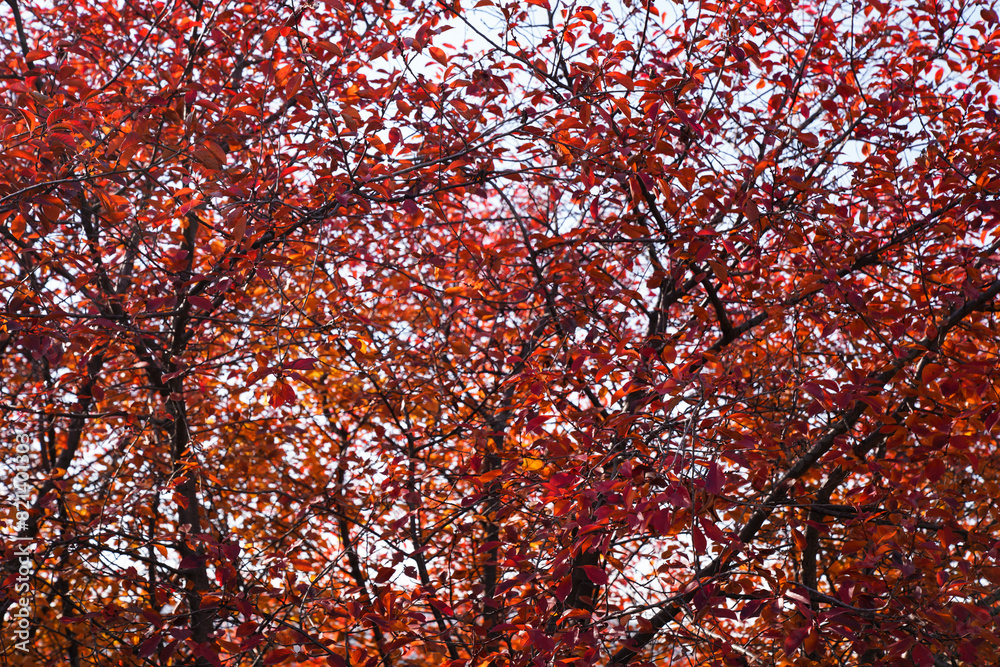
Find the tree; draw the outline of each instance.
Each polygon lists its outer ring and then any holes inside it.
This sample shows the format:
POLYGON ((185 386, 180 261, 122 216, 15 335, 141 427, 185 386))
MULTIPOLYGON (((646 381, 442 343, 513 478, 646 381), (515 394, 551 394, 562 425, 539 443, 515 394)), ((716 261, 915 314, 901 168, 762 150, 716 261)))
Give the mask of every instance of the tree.
POLYGON ((989 3, 800 1, 583 4, 558 1, 400 2, 6 1, 0 65, 0 219, 3 481, 9 504, 2 605, 4 665, 617 665, 984 665, 1000 660, 1000 457, 997 453, 1000 178, 998 15, 989 3))

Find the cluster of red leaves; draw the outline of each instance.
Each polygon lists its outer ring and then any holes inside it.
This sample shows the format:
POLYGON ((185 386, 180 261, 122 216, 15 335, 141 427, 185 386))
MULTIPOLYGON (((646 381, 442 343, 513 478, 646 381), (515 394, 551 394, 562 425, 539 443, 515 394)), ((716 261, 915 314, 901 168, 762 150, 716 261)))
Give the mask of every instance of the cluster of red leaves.
POLYGON ((423 0, 245 4, 208 0, 6 0, 0 44, 0 399, 4 479, 14 479, 16 435, 30 437, 30 509, 20 536, 32 544, 30 643, 15 646, 19 542, 4 545, 4 664, 467 666, 877 664, 993 664, 1000 660, 1000 457, 997 453, 1000 262, 1000 23, 988 2, 760 0, 660 4, 630 0, 591 6, 557 0, 446 2, 423 0))

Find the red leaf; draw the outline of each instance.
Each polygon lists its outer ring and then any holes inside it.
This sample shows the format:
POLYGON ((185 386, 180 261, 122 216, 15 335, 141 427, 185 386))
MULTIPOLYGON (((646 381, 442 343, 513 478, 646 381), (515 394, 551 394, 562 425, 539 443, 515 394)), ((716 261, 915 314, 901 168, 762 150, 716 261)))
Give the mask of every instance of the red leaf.
POLYGON ((916 667, 929 667, 934 664, 934 659, 932 653, 923 645, 918 643, 911 646, 911 656, 913 663, 916 667))
POLYGON ((803 628, 799 628, 787 634, 784 641, 784 650, 786 655, 790 655, 795 652, 805 639, 811 629, 809 625, 803 628))
POLYGON ((818 147, 819 143, 819 139, 815 134, 802 132, 798 136, 799 141, 805 145, 810 148, 814 148, 818 147))
POLYGON ((705 488, 708 493, 715 495, 721 494, 725 480, 725 475, 721 468, 718 464, 713 462, 709 467, 705 480, 705 488))
POLYGON ((329 667, 348 667, 348 664, 345 659, 338 654, 332 653, 328 654, 326 660, 329 667))
POLYGON ((147 657, 153 654, 159 645, 161 640, 161 633, 154 633, 154 634, 142 642, 138 648, 137 655, 141 658, 147 657))
POLYGON ((534 418, 529 421, 526 426, 526 431, 540 433, 544 429, 540 428, 553 417, 550 416, 542 415, 534 418))
POLYGON ((627 90, 632 91, 634 88, 634 83, 632 79, 626 75, 614 72, 610 72, 604 75, 606 78, 611 80, 626 88, 627 90))
POLYGON ((197 161, 206 167, 214 171, 220 170, 224 163, 220 161, 215 153, 207 147, 202 146, 193 150, 191 154, 197 161))
POLYGON ((927 478, 930 482, 935 483, 939 481, 946 470, 946 466, 943 460, 939 459, 931 459, 924 464, 924 471, 927 478))
POLYGON ((252 635, 257 630, 258 626, 257 622, 251 621, 247 621, 237 627, 236 634, 237 637, 244 637, 252 635))
POLYGON ((527 630, 531 640, 537 649, 546 652, 552 651, 556 645, 555 641, 541 630, 527 630))
POLYGON ((394 47, 388 42, 383 41, 378 43, 371 48, 370 53, 371 60, 375 60, 391 50, 394 47))
POLYGON ((428 601, 430 605, 434 607, 443 614, 447 616, 453 616, 454 612, 451 606, 435 598, 429 598, 428 601))
POLYGON ((714 523, 710 517, 706 516, 701 516, 699 521, 706 536, 715 542, 720 543, 726 540, 725 535, 719 527, 714 523))
POLYGON ((692 532, 692 545, 697 553, 704 553, 707 545, 706 539, 698 525, 694 525, 692 532))
POLYGON ((585 565, 581 567, 588 578, 592 582, 599 585, 607 585, 608 581, 608 575, 602 568, 595 566, 585 565))
POLYGON ((187 299, 189 303, 196 307, 200 310, 208 311, 212 309, 212 304, 211 300, 201 296, 188 296, 187 299))
POLYGON ((286 648, 280 648, 268 653, 263 662, 264 665, 273 665, 278 664, 284 661, 294 653, 291 650, 286 648))
POLYGON ((310 370, 314 368, 318 360, 314 358, 301 358, 303 359, 298 359, 291 362, 287 362, 282 366, 286 369, 291 370, 310 370))

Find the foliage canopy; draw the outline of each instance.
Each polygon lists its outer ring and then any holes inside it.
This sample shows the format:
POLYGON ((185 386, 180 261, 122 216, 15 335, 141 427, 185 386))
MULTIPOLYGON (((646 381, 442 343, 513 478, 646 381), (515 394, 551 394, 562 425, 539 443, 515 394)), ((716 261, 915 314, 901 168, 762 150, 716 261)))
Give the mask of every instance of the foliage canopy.
POLYGON ((5 665, 328 665, 332 667, 592 665, 982 665, 1000 662, 1000 455, 997 451, 1000 138, 997 112, 1000 24, 989 1, 785 0, 593 4, 564 0, 233 2, 226 0, 4 0, 0 49, 0 328, 3 486, 13 499, 15 472, 28 468, 25 515, 11 507, 2 598, 5 665), (16 646, 17 608, 30 602, 30 641, 16 646))

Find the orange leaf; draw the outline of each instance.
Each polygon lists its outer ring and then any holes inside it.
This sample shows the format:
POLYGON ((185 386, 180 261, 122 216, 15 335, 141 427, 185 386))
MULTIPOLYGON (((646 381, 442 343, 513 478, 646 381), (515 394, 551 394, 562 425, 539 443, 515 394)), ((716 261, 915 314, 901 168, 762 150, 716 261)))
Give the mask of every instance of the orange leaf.
POLYGON ((265 32, 264 36, 261 43, 261 47, 264 52, 267 52, 271 50, 279 34, 279 28, 275 27, 265 32))
POLYGON ((439 63, 443 65, 447 65, 448 60, 447 56, 443 50, 437 47, 431 46, 429 50, 431 57, 439 63))

